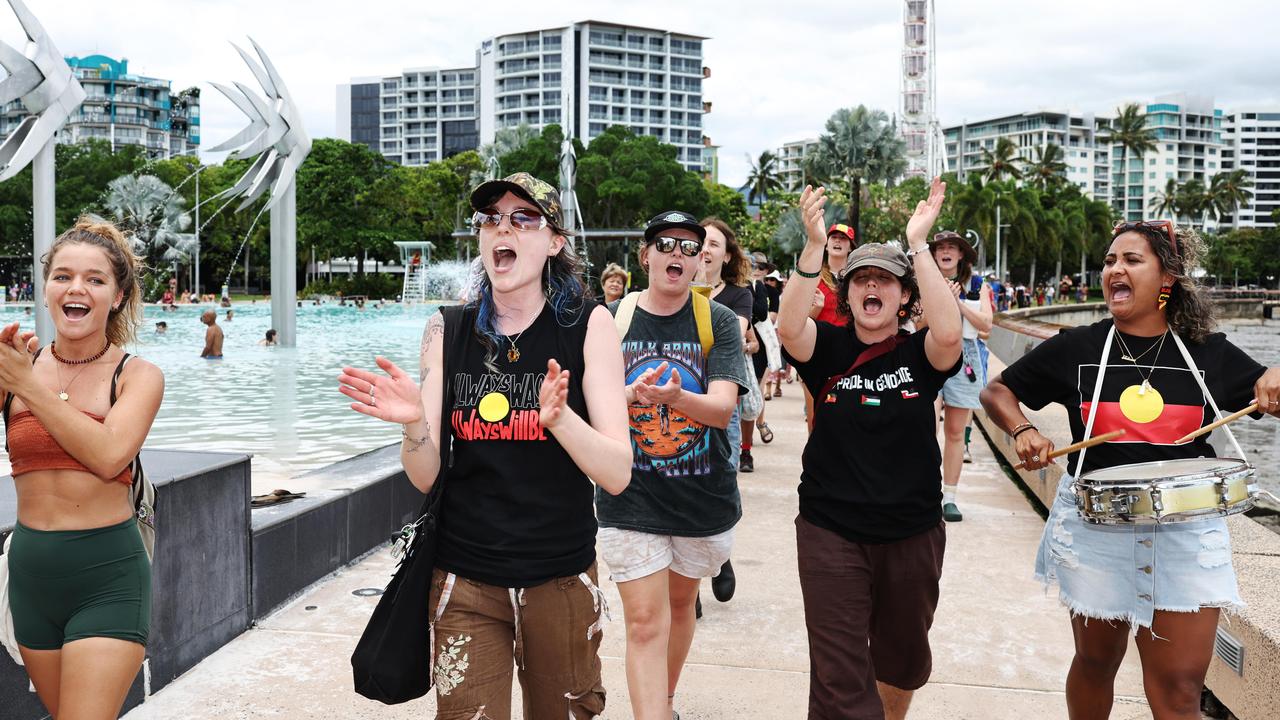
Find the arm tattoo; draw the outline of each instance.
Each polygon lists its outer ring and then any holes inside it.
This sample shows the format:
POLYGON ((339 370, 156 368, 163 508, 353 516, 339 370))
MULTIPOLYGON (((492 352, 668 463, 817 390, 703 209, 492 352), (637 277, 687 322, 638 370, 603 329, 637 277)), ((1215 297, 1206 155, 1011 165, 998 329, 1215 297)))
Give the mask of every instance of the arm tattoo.
POLYGON ((444 331, 444 325, 442 315, 438 312, 429 318, 427 325, 424 331, 420 349, 420 381, 424 383, 429 371, 427 364, 428 352, 433 340, 443 337, 444 331))

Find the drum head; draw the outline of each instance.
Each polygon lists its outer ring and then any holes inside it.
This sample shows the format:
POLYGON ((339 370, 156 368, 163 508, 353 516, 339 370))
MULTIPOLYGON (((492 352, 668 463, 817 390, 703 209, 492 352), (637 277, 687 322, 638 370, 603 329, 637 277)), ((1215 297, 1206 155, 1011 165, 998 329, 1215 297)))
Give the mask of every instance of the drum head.
POLYGON ((1086 483, 1107 483, 1141 481, 1151 481, 1193 476, 1224 475, 1241 471, 1248 467, 1244 461, 1233 458, 1188 458, 1121 465, 1089 472, 1084 474, 1081 480, 1086 483))

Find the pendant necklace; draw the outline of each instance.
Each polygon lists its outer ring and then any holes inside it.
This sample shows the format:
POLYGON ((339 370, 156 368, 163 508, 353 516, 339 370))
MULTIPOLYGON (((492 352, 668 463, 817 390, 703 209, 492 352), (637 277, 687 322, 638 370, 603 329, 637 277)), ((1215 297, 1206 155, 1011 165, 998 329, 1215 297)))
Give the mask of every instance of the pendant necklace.
POLYGON ((1134 422, 1144 424, 1155 420, 1163 413, 1164 403, 1161 393, 1151 386, 1150 380, 1158 360, 1160 349, 1168 335, 1168 331, 1161 337, 1160 341, 1136 357, 1140 358, 1146 355, 1153 347, 1157 349, 1145 376, 1141 367, 1119 333, 1115 335, 1120 341, 1122 351, 1122 359, 1133 362, 1142 380, 1141 384, 1128 386, 1121 394, 1119 404, 1123 415, 1134 422))
POLYGON ((68 360, 58 355, 56 348, 56 343, 51 343, 50 348, 51 353, 58 363, 55 369, 61 391, 58 394, 59 399, 65 402, 69 400, 68 390, 88 366, 105 355, 111 345, 109 340, 100 351, 91 357, 80 360, 68 360), (61 378, 61 367, 62 364, 83 366, 69 382, 63 385, 61 378))
POLYGON ((513 363, 519 361, 521 354, 515 343, 528 328, 526 328, 512 338, 513 337, 507 337, 510 346, 506 353, 508 361, 513 363))

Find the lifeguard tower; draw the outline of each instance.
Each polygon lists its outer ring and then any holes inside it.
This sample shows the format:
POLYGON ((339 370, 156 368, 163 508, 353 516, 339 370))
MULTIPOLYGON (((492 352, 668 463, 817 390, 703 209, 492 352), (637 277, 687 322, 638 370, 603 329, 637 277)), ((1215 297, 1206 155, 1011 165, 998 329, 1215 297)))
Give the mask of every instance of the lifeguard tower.
POLYGON ((413 301, 420 302, 425 300, 427 287, 426 276, 426 268, 430 261, 430 254, 435 245, 429 241, 398 241, 394 244, 400 249, 401 263, 405 269, 402 292, 402 301, 407 302, 413 301))

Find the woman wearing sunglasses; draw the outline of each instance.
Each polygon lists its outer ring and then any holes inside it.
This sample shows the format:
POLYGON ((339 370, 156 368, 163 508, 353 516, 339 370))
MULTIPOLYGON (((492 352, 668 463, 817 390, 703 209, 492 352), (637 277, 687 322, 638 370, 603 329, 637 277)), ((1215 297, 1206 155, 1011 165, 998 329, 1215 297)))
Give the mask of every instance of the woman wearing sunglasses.
POLYGON ((1204 386, 1224 413, 1240 409, 1256 399, 1261 410, 1280 416, 1280 369, 1264 368, 1213 330, 1212 309, 1192 275, 1203 247, 1197 234, 1165 220, 1118 224, 1103 264, 1102 289, 1110 317, 1091 325, 1067 330, 1045 341, 993 379, 980 397, 992 419, 1015 439, 1017 452, 1029 471, 1047 467, 1054 445, 1023 415, 1019 402, 1034 410, 1059 402, 1067 409, 1073 442, 1097 435, 1121 429, 1126 433, 1118 439, 1070 456, 1040 544, 1035 573, 1046 583, 1058 581, 1061 601, 1069 610, 1076 651, 1065 685, 1071 718, 1107 718, 1112 705, 1114 679, 1132 635, 1140 653, 1146 695, 1155 718, 1200 718, 1199 704, 1221 610, 1240 607, 1226 523, 1222 518, 1158 525, 1101 525, 1084 522, 1076 507, 1072 479, 1095 470, 1142 462, 1215 456, 1206 436, 1182 445, 1175 441, 1214 418, 1204 386), (1188 354, 1200 372, 1184 359, 1188 354))
POLYGON ((439 522, 438 545, 429 612, 433 621, 435 683, 441 720, 510 719, 513 663, 519 672, 526 718, 592 718, 602 713, 605 701, 598 651, 604 604, 597 583, 592 480, 607 496, 621 492, 631 479, 621 355, 610 313, 588 299, 579 260, 568 243, 557 190, 524 172, 481 184, 471 195, 482 266, 464 305, 444 308, 429 319, 421 347, 421 386, 386 358, 376 358, 384 374, 344 367, 341 392, 354 400, 353 410, 404 426, 401 458, 410 481, 425 494, 434 485, 441 462, 439 419, 448 389, 452 453, 439 522))
POLYGON ((701 578, 715 576, 730 556, 734 528, 742 513, 727 431, 739 394, 747 387, 741 328, 733 310, 692 293, 689 286, 701 264, 706 229, 690 214, 671 210, 649 220, 638 259, 648 273, 648 288, 611 304, 622 339, 633 454, 630 486, 617 496, 596 492, 601 551, 621 594, 627 632, 626 669, 634 717, 638 720, 671 720, 674 693, 694 635, 696 599, 701 578))

